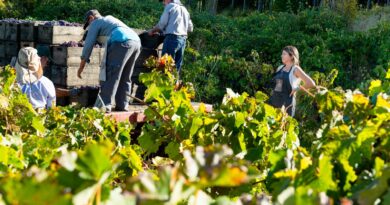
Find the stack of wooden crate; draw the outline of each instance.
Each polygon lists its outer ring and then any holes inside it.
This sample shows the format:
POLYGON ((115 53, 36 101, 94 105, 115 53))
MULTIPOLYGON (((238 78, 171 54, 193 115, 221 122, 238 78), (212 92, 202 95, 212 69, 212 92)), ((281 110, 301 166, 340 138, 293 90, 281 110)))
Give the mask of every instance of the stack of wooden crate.
MULTIPOLYGON (((61 44, 71 41, 77 42, 81 40, 84 33, 83 27, 73 26, 59 26, 55 24, 39 21, 4 21, 0 20, 0 66, 8 65, 13 57, 17 57, 20 48, 27 47, 46 47, 51 53, 51 63, 44 69, 45 76, 52 80, 56 87, 69 89, 78 88, 98 89, 99 81, 100 65, 103 59, 104 53, 104 48, 93 48, 90 59, 90 63, 86 65, 82 75, 82 79, 77 78, 77 71, 79 67, 81 59, 80 58, 83 47, 72 47, 62 46, 61 44)), ((133 90, 132 95, 142 99, 146 88, 139 80, 139 74, 151 71, 144 67, 145 60, 151 56, 158 56, 161 51, 161 36, 149 37, 144 30, 134 29, 140 35, 142 43, 142 49, 139 57, 135 65, 134 71, 131 77, 133 85, 133 90)))
POLYGON ((20 24, 15 21, 14 23, 9 21, 0 21, 0 66, 3 66, 9 64, 12 58, 13 57, 17 55, 19 50, 19 25, 20 24))
POLYGON ((60 45, 66 42, 73 41, 77 42, 81 40, 84 32, 83 27, 64 26, 38 25, 38 42, 44 45, 50 46, 52 53, 52 61, 50 67, 49 77, 56 86, 68 88, 82 86, 94 86, 99 84, 99 66, 103 53, 101 48, 94 48, 92 52, 91 63, 86 67, 83 80, 77 77, 77 70, 80 64, 81 59, 80 58, 83 47, 69 47, 60 45))
POLYGON ((93 86, 99 85, 100 64, 102 61, 104 53, 104 49, 100 48, 93 48, 90 58, 90 63, 86 65, 82 74, 83 79, 77 78, 77 73, 80 63, 81 59, 82 47, 73 47, 57 46, 53 46, 52 51, 53 55, 52 56, 51 76, 53 83, 59 86, 66 87, 93 86))

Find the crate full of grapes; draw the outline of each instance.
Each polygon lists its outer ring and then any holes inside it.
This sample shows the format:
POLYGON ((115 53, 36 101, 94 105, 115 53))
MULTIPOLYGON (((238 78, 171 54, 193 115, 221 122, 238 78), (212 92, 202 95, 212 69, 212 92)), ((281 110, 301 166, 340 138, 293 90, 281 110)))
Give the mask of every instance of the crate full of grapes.
POLYGON ((3 20, 1 20, 0 23, 0 40, 5 40, 6 26, 6 22, 3 20))
MULTIPOLYGON (((80 65, 81 59, 80 57, 82 54, 83 47, 78 47, 81 46, 74 42, 67 42, 59 46, 54 46, 52 47, 53 55, 53 62, 55 65, 68 67, 72 67, 72 66, 76 67, 80 65)), ((104 52, 104 49, 96 47, 94 47, 91 54, 90 59, 90 65, 94 65, 99 66, 102 60, 104 52)))
POLYGON ((32 42, 36 41, 38 32, 38 26, 44 24, 44 22, 40 21, 25 21, 27 22, 20 23, 20 40, 23 41, 32 42))
POLYGON ((69 23, 64 21, 61 21, 57 22, 47 22, 43 25, 39 25, 38 28, 38 33, 37 40, 39 43, 50 44, 54 44, 58 45, 68 41, 79 41, 82 39, 84 31, 83 28, 79 24, 75 23, 69 23))

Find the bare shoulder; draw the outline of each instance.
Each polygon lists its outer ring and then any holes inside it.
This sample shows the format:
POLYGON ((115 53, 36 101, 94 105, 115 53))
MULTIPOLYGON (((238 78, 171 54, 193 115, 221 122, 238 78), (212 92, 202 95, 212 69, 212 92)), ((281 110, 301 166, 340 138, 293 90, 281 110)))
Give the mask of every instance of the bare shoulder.
POLYGON ((298 65, 296 65, 294 71, 295 76, 299 77, 300 76, 305 73, 302 68, 298 65))

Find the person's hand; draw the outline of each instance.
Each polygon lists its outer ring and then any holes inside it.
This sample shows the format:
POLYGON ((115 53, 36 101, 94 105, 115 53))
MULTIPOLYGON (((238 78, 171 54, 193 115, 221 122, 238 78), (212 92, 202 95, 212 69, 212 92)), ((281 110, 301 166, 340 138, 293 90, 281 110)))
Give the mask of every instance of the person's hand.
POLYGON ((148 35, 151 36, 152 36, 156 35, 156 32, 152 29, 148 31, 148 35))
POLYGON ((290 97, 294 96, 294 94, 301 88, 299 87, 297 88, 292 90, 290 94, 290 97))
POLYGON ((77 74, 78 78, 82 79, 82 76, 81 75, 83 71, 83 68, 80 67, 77 72, 77 74))

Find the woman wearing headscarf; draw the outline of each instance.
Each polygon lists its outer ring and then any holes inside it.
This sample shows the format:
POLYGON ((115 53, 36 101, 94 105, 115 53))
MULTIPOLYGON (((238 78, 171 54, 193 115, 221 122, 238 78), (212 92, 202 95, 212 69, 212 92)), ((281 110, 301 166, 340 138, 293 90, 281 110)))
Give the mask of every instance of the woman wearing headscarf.
POLYGON ((17 78, 17 82, 23 93, 25 93, 33 107, 37 109, 48 108, 55 106, 56 97, 55 88, 53 82, 44 76, 40 58, 37 53, 37 49, 30 47, 27 47, 20 49, 15 65, 16 72, 17 78))

